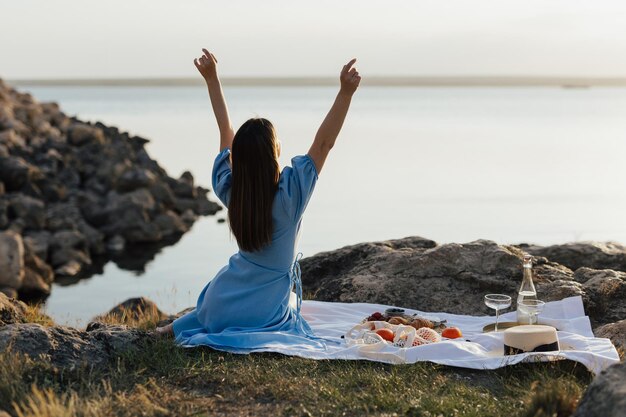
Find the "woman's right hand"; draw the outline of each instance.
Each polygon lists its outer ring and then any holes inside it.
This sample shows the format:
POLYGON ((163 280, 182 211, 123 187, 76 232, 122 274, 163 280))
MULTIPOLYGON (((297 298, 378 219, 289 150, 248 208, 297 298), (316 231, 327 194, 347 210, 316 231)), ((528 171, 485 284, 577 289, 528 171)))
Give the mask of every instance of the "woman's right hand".
POLYGON ((352 67, 356 61, 356 58, 352 58, 343 68, 340 75, 340 85, 341 83, 340 91, 351 95, 355 92, 359 85, 361 78, 356 68, 357 67, 352 67))
POLYGON ((214 55, 207 50, 203 48, 202 50, 204 54, 199 58, 194 59, 194 64, 203 77, 207 82, 214 79, 217 79, 217 60, 214 55))

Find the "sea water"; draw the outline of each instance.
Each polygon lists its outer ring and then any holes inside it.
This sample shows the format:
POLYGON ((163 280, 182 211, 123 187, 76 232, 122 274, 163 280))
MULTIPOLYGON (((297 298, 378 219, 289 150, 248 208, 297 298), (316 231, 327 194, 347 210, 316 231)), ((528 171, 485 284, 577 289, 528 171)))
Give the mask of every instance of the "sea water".
MULTIPOLYGON (((489 239, 502 243, 530 242, 548 244, 587 239, 626 241, 626 199, 623 186, 626 170, 623 157, 626 153, 626 89, 612 88, 569 89, 553 88, 471 88, 363 87, 357 92, 339 138, 324 166, 304 218, 299 249, 305 257, 350 244, 419 235, 442 243, 489 239)), ((42 101, 57 101, 65 112, 85 120, 100 121, 151 139, 146 149, 174 177, 189 169, 199 185, 210 186, 211 165, 219 147, 219 136, 204 87, 23 87, 42 101)), ((128 271, 110 262, 100 274, 81 281, 55 284, 45 309, 60 323, 83 323, 129 297, 144 296, 154 299, 165 311, 174 312, 194 304, 198 293, 237 249, 226 224, 215 221, 226 216, 224 212, 202 219, 174 246, 165 248, 141 271, 128 271)), ((226 86, 224 90, 235 128, 249 117, 264 116, 274 123, 282 143, 281 165, 288 165, 292 156, 306 153, 338 90, 330 87, 254 87, 226 86)))

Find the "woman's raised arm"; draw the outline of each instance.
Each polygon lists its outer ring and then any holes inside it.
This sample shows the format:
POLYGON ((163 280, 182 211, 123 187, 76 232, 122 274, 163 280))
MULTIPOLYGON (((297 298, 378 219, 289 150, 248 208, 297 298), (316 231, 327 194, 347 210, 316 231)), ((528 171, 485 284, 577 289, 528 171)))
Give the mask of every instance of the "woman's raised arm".
POLYGON ((315 164, 318 174, 320 173, 328 154, 334 145, 338 135, 341 129, 349 108, 352 96, 358 87, 361 79, 356 67, 352 67, 357 60, 352 58, 343 68, 340 75, 340 90, 330 110, 322 123, 308 152, 315 164))
POLYGON ((220 133, 220 152, 226 148, 231 148, 233 139, 235 134, 232 125, 217 72, 217 60, 214 55, 204 48, 202 50, 204 54, 199 58, 194 59, 194 64, 205 80, 207 85, 210 99, 220 133))

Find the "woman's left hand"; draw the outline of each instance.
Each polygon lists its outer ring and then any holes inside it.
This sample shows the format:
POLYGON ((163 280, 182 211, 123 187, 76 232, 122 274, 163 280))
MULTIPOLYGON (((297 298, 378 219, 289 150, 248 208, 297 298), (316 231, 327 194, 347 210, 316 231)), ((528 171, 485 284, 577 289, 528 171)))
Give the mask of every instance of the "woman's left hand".
POLYGON ((214 55, 204 48, 201 50, 205 53, 199 58, 194 59, 194 64, 205 80, 206 81, 212 80, 217 78, 217 60, 214 55))

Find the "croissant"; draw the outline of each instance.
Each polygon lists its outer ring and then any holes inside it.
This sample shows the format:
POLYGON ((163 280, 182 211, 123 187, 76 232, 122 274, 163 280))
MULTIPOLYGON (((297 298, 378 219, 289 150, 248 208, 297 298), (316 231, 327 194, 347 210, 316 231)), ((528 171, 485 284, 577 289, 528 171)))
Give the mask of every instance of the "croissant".
POLYGON ((410 322, 404 318, 399 316, 393 316, 395 317, 391 317, 388 321, 388 323, 395 325, 400 325, 398 324, 406 325, 410 322))
POLYGON ((431 321, 424 318, 416 317, 409 325, 417 329, 419 329, 425 327, 432 329, 435 327, 431 321))

